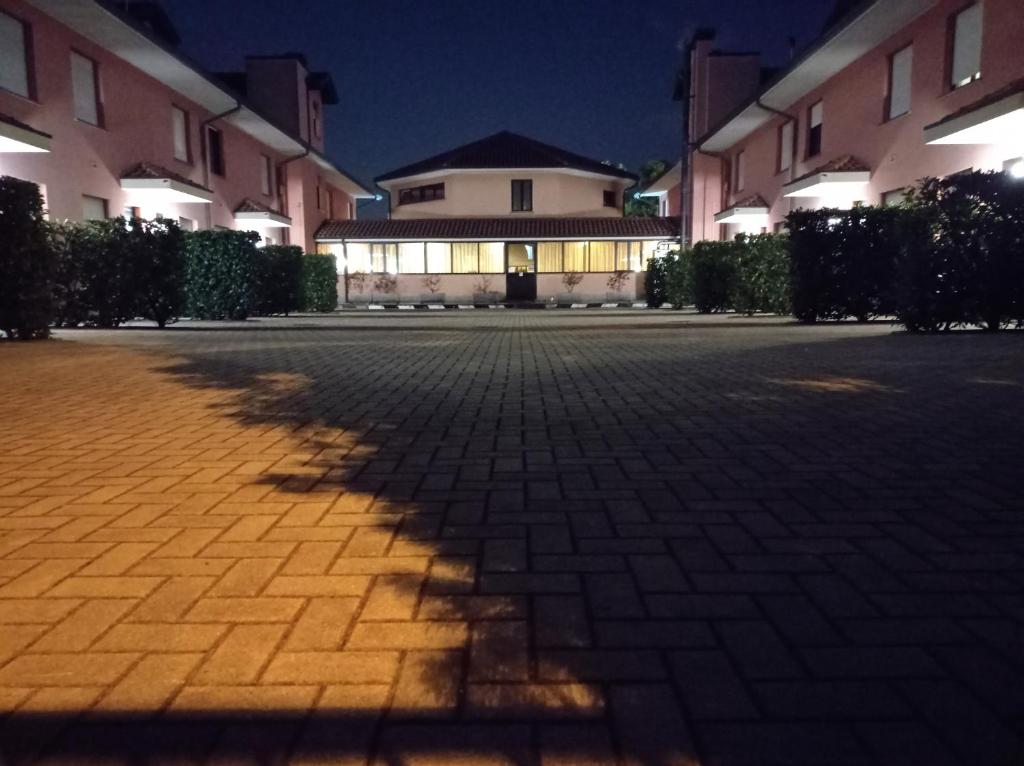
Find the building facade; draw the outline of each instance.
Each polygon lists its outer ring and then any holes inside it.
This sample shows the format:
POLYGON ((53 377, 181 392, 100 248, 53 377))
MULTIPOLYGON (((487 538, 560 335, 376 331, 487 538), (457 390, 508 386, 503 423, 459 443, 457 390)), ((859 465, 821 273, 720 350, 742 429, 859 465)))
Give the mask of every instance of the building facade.
POLYGON ((737 234, 780 231, 790 210, 898 203, 922 178, 946 176, 968 170, 1008 170, 1024 176, 1024 21, 1020 0, 871 0, 859 3, 833 23, 817 43, 718 120, 708 109, 716 90, 730 90, 718 80, 702 78, 701 40, 691 46, 688 65, 689 147, 682 175, 683 214, 690 239, 728 240, 737 234))
POLYGON ((300 54, 247 58, 244 72, 208 74, 177 53, 174 27, 156 4, 143 2, 121 5, 93 0, 0 0, 0 173, 39 184, 51 219, 82 220, 120 216, 173 218, 187 229, 221 228, 257 231, 267 243, 292 243, 313 251, 317 229, 325 220, 354 218, 358 198, 374 195, 325 157, 323 109, 338 99, 329 74, 311 71, 300 54))
POLYGON ((321 251, 337 255, 348 301, 420 303, 425 302, 468 303, 515 301, 530 303, 632 301, 643 295, 643 273, 651 256, 672 246, 679 234, 674 220, 666 218, 627 218, 623 216, 624 191, 635 184, 636 177, 624 170, 505 131, 380 176, 376 182, 388 193, 390 218, 383 221, 330 221, 318 233, 321 251))

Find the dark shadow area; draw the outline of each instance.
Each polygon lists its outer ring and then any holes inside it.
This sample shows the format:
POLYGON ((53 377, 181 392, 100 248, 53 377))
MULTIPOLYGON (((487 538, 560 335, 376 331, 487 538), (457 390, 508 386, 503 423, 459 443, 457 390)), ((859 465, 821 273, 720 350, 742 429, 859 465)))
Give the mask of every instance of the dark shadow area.
MULTIPOLYGON (((410 595, 500 596, 523 605, 516 617, 493 620, 459 601, 439 619, 470 623, 471 635, 459 652, 454 707, 410 710, 389 703, 387 713, 353 708, 225 714, 186 710, 151 716, 93 714, 73 722, 61 713, 22 713, 6 719, 1 752, 11 764, 29 763, 38 752, 62 760, 151 762, 205 760, 357 762, 368 752, 375 763, 541 763, 543 756, 579 763, 706 764, 1011 764, 1024 762, 1024 538, 1020 458, 1024 451, 1024 357, 1009 336, 933 337, 853 334, 857 327, 811 328, 746 321, 587 324, 560 324, 327 327, 175 328, 140 348, 174 357, 155 366, 160 374, 195 391, 227 391, 215 414, 246 426, 283 429, 302 444, 302 471, 268 470, 257 481, 296 497, 324 492, 358 495, 419 554, 463 563, 469 573, 409 581, 410 595), (481 676, 468 667, 470 653, 489 659, 481 676)), ((422 663, 421 685, 442 690, 452 685, 451 656, 422 663)))

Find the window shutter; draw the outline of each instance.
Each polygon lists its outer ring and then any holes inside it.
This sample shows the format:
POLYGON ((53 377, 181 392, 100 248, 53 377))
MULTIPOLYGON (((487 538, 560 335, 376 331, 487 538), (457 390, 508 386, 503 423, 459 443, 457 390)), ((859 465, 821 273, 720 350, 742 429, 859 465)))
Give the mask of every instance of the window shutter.
POLYGON ((172 107, 172 123, 174 147, 174 156, 177 160, 185 162, 189 161, 187 120, 186 113, 181 109, 177 107, 172 107))
POLYGON ((779 171, 785 171, 790 169, 792 165, 793 153, 794 123, 790 121, 783 125, 780 132, 779 171))
POLYGON ((891 87, 888 117, 893 118, 905 114, 911 110, 911 87, 913 52, 912 47, 906 47, 895 54, 891 60, 891 72, 890 77, 891 87))
POLYGON ((820 126, 823 124, 823 102, 818 102, 811 108, 811 115, 810 124, 812 128, 820 126))
POLYGON ((98 101, 96 89, 96 75, 94 61, 72 51, 71 59, 75 117, 80 120, 95 125, 99 125, 99 118, 98 101))
POLYGON ((30 96, 26 44, 26 28, 20 21, 0 11, 0 87, 6 90, 26 98, 30 96))
POLYGON ((955 19, 953 57, 951 76, 951 85, 955 88, 969 83, 980 76, 982 32, 982 8, 980 2, 962 11, 955 19))

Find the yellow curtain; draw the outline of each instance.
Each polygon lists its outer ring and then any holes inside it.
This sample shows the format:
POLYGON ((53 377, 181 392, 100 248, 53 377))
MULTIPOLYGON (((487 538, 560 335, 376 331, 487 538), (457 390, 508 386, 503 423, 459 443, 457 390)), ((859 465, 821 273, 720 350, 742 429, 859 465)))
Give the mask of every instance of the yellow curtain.
POLYGON ((615 243, 604 241, 594 241, 589 243, 589 271, 594 272, 610 272, 615 271, 615 243))
POLYGON ((387 246, 383 244, 371 244, 371 269, 372 273, 388 273, 386 258, 387 246))
POLYGON ((452 243, 452 273, 479 273, 478 252, 478 243, 473 242, 469 243, 452 243))
POLYGON ((412 243, 399 243, 398 252, 398 273, 405 274, 415 274, 424 273, 425 268, 424 257, 424 243, 420 242, 414 242, 412 243))
POLYGON ((480 243, 480 273, 503 273, 505 269, 505 264, 504 243, 500 242, 490 242, 486 243, 480 243))
POLYGON ((543 273, 556 273, 562 271, 562 242, 542 242, 538 244, 538 272, 543 273))
POLYGON ((564 242, 564 257, 563 270, 567 272, 587 272, 587 242, 564 242))
POLYGON ((630 260, 630 247, 631 243, 627 242, 616 242, 616 271, 630 271, 634 270, 630 260))
POLYGON ((360 272, 369 273, 372 269, 370 249, 370 245, 366 243, 350 243, 346 243, 345 250, 347 254, 348 270, 350 274, 360 272))
POLYGON ((444 274, 451 273, 452 269, 452 246, 448 243, 436 243, 432 242, 427 244, 426 255, 427 260, 426 269, 426 273, 437 274, 444 274))

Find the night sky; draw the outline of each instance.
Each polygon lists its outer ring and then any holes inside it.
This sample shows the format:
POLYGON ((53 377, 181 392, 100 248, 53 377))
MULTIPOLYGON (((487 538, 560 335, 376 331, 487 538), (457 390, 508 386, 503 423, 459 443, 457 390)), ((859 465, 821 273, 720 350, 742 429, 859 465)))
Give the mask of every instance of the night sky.
POLYGON ((803 47, 818 35, 834 0, 521 0, 514 2, 479 0, 163 0, 182 36, 184 52, 209 70, 242 69, 243 55, 302 51, 313 68, 332 72, 342 101, 326 110, 328 153, 341 166, 365 182, 393 168, 506 128, 598 159, 621 163, 635 171, 648 159, 678 157, 679 111, 670 96, 683 42, 697 27, 712 26, 719 30, 717 45, 728 50, 762 50, 769 65, 781 65, 788 59, 790 35, 803 47))

